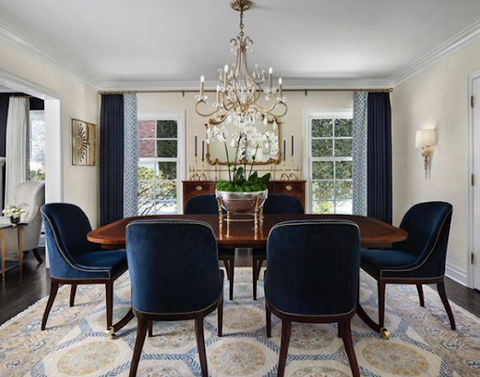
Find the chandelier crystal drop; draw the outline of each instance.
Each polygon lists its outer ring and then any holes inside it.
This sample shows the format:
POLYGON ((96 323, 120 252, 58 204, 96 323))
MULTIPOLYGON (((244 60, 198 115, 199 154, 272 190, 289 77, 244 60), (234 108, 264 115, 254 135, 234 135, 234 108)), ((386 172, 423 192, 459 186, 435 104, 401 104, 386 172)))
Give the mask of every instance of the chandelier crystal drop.
POLYGON ((240 127, 253 124, 258 121, 262 121, 266 124, 284 116, 288 110, 282 88, 282 79, 278 79, 278 88, 273 85, 273 68, 269 69, 268 73, 256 64, 251 71, 248 67, 247 53, 253 50, 253 41, 244 34, 244 26, 243 22, 244 12, 251 8, 252 2, 248 0, 236 0, 231 3, 231 7, 240 13, 240 31, 237 37, 230 40, 231 49, 236 57, 236 62, 230 65, 226 64, 223 68, 218 70, 218 84, 216 90, 216 98, 211 109, 204 91, 204 76, 202 75, 200 81, 200 94, 195 96, 196 101, 195 110, 201 116, 210 118, 210 124, 233 124, 240 127))

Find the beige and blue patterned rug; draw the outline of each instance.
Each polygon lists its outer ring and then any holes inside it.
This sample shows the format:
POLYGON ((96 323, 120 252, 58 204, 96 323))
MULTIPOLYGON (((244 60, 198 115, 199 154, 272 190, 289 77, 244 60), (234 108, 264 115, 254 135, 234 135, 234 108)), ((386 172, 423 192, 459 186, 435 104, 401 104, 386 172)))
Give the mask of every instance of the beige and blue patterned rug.
MULTIPOLYGON (((134 320, 112 340, 104 337, 105 319, 104 288, 100 286, 80 286, 77 293, 76 305, 73 309, 68 306, 69 289, 61 288, 50 316, 46 331, 40 332, 40 325, 45 303, 45 298, 0 328, 0 376, 60 377, 77 376, 127 377, 134 346, 136 325, 134 320)), ((382 340, 356 317, 353 321, 353 338, 362 376, 437 376, 441 377, 460 376, 480 376, 480 320, 454 304, 453 309, 459 331, 452 331, 440 300, 434 290, 425 287, 426 308, 420 308, 415 286, 388 286, 386 322, 392 334, 390 340, 382 340)), ((275 376, 280 341, 281 322, 273 316, 272 339, 265 338, 263 286, 259 284, 259 301, 252 301, 251 269, 235 269, 235 301, 225 300, 224 325, 224 337, 216 338, 216 311, 205 320, 205 331, 209 372, 213 377, 234 376, 275 376)), ((348 377, 351 373, 341 340, 336 335, 336 326, 330 325, 293 324, 286 375, 293 377, 348 377)), ((200 376, 193 322, 155 323, 153 338, 146 338, 138 376, 163 377, 200 376)), ((129 308, 130 292, 128 276, 124 275, 115 283, 115 320, 121 318, 129 308)), ((361 299, 367 311, 376 319, 376 283, 363 273, 361 288, 361 299)))

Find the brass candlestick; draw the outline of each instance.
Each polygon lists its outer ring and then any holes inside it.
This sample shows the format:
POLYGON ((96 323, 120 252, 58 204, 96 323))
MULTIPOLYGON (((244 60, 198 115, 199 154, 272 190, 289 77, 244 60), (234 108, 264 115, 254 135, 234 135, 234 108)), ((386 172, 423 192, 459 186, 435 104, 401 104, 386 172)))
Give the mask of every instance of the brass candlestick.
POLYGON ((200 180, 200 177, 197 172, 197 155, 195 155, 194 160, 194 174, 192 175, 192 179, 193 181, 198 180, 200 180))
POLYGON ((286 160, 284 160, 283 169, 283 171, 280 178, 282 181, 286 181, 289 180, 289 176, 286 172, 286 160))
POLYGON ((298 180, 298 178, 297 174, 294 173, 294 159, 292 155, 291 170, 291 172, 289 176, 289 179, 292 180, 298 180))
POLYGON ((204 160, 203 158, 202 160, 202 172, 199 176, 199 180, 202 181, 207 181, 208 179, 205 173, 204 160))

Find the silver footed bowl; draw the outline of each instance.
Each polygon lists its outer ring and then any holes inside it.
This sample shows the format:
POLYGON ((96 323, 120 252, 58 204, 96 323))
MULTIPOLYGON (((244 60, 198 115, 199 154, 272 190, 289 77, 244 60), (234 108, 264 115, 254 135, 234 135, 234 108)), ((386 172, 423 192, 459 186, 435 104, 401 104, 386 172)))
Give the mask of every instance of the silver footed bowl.
POLYGON ((222 208, 229 212, 233 214, 250 214, 255 212, 257 200, 258 198, 258 209, 260 209, 263 205, 268 196, 268 190, 259 191, 251 192, 236 192, 220 191, 216 190, 216 197, 221 199, 222 208))

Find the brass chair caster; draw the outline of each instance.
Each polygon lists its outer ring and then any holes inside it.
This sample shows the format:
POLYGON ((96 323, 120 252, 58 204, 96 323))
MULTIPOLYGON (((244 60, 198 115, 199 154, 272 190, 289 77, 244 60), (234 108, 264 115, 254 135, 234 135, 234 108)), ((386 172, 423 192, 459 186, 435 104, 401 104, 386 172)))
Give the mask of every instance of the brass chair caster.
POLYGON ((384 328, 383 327, 380 331, 380 334, 382 338, 388 340, 390 337, 390 333, 388 329, 384 328))
POLYGON ((111 338, 112 339, 116 339, 117 337, 116 332, 115 334, 114 329, 115 328, 111 327, 106 330, 105 329, 105 334, 106 336, 111 338))

